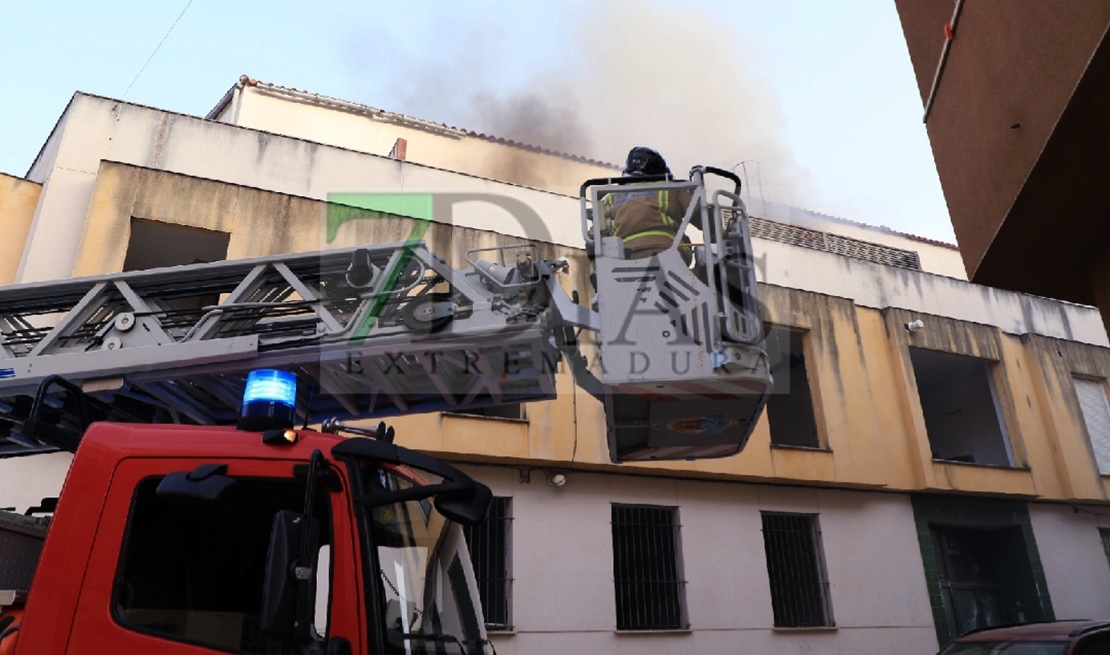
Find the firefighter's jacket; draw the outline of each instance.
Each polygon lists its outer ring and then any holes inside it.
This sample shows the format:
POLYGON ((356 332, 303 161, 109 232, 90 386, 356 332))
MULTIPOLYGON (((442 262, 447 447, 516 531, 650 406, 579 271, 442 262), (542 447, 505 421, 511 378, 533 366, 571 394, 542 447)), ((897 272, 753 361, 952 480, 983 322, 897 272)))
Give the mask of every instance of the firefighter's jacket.
POLYGON ((603 231, 606 235, 620 237, 623 241, 627 259, 645 258, 659 253, 671 246, 692 198, 692 193, 687 190, 666 190, 652 189, 636 190, 634 185, 630 185, 629 190, 610 193, 601 199, 604 221, 603 231))

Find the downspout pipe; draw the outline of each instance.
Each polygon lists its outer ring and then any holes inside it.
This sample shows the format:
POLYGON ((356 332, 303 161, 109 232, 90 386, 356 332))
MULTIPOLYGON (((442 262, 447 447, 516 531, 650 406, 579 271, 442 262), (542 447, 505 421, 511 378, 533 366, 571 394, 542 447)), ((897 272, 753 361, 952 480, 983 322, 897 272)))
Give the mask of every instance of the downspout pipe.
POLYGON ((926 101, 923 118, 923 122, 927 122, 946 63, 955 34, 958 21, 964 0, 957 0, 951 20, 945 26, 945 40, 939 62, 935 72, 929 94, 926 101))

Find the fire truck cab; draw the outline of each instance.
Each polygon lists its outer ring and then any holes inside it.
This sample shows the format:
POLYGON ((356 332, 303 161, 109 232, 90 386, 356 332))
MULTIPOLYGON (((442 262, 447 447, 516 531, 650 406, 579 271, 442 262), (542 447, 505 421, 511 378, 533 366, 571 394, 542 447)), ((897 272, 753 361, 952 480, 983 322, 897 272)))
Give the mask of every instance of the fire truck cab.
MULTIPOLYGON (((24 654, 131 653, 192 654, 216 652, 261 653, 485 653, 489 648, 472 570, 459 523, 480 521, 490 501, 490 490, 451 466, 381 439, 355 438, 297 430, 242 431, 235 428, 101 423, 91 426, 78 448, 37 563, 21 574, 34 584, 20 592, 26 610, 1 631, 0 652, 24 654)), ((14 578, 22 572, 0 570, 0 580, 14 578)))

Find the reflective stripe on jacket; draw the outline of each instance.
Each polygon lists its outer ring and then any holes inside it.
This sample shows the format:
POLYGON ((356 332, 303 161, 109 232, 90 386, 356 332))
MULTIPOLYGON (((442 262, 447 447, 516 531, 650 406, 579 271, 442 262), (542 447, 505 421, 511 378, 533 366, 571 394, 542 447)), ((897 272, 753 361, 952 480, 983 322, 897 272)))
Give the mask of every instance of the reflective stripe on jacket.
POLYGON ((673 240, 689 205, 692 194, 687 191, 665 190, 631 190, 611 193, 602 198, 603 214, 606 220, 605 226, 607 235, 619 237, 626 243, 634 239, 649 236, 665 236, 673 240))

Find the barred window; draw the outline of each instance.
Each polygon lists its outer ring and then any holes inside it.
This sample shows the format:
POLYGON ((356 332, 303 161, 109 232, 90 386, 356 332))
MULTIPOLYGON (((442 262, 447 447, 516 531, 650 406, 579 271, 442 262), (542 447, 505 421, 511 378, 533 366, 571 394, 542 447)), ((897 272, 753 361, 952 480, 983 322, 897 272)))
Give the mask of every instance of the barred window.
POLYGON ((463 528, 471 559, 487 628, 491 630, 512 630, 511 609, 511 514, 511 497, 494 497, 485 520, 481 523, 463 528))
POLYGON ((654 630, 681 629, 686 627, 684 600, 685 582, 682 578, 677 508, 652 506, 613 504, 612 509, 612 527, 617 630, 654 630))
POLYGON ((813 627, 834 625, 829 601, 827 577, 816 515, 763 512, 762 517, 764 539, 775 627, 813 627))

